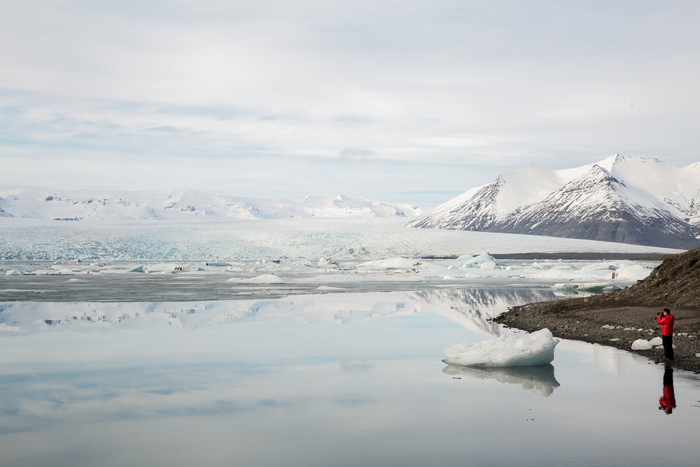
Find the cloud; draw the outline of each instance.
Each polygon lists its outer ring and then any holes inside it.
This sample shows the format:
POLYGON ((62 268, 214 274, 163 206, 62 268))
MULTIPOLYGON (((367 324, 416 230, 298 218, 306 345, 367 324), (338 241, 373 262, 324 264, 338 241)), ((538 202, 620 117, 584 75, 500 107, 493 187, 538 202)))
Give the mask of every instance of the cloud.
POLYGON ((345 148, 340 152, 340 156, 342 159, 358 161, 367 161, 373 159, 376 155, 373 151, 367 148, 361 147, 348 147, 350 148, 345 148))
MULTIPOLYGON (((95 184, 107 179, 119 161, 129 160, 131 172, 149 170, 155 184, 170 165, 192 160, 215 171, 223 159, 232 164, 241 158, 264 160, 269 171, 326 159, 403 163, 416 168, 428 163, 469 173, 482 172, 482 184, 501 171, 535 162, 545 166, 586 164, 616 152, 655 156, 681 167, 697 160, 695 132, 698 124, 700 65, 696 60, 700 31, 695 27, 700 8, 695 2, 675 2, 673 6, 651 3, 638 9, 635 2, 593 3, 523 2, 399 2, 388 0, 344 2, 231 1, 87 2, 62 3, 29 1, 3 6, 0 27, 0 184, 15 180, 5 168, 18 157, 34 161, 20 179, 49 178, 44 167, 61 166, 61 159, 76 161, 75 170, 91 174, 95 184)), ((423 179, 424 191, 443 189, 439 173, 434 180, 423 179)), ((357 173, 356 185, 376 186, 369 173, 357 173)), ((399 189, 404 180, 386 179, 387 190, 399 189)), ((283 173, 269 179, 285 179, 283 173)))

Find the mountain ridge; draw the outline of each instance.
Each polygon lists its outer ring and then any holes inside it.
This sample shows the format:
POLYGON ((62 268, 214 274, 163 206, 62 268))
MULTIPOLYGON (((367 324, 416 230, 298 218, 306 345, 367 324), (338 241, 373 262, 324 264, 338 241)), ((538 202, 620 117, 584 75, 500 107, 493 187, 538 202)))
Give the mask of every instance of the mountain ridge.
POLYGON ((309 197, 291 200, 276 200, 235 197, 185 190, 179 190, 166 194, 139 192, 81 190, 61 192, 28 188, 0 189, 0 217, 52 221, 94 222, 111 221, 115 222, 153 220, 201 221, 222 219, 251 220, 259 219, 308 218, 416 217, 422 213, 417 206, 406 203, 390 203, 360 198, 350 198, 346 196, 309 197))
POLYGON ((688 249, 700 246, 700 164, 693 164, 680 170, 657 159, 616 155, 599 162, 576 168, 554 171, 538 168, 532 164, 517 172, 498 176, 494 181, 473 189, 447 202, 409 224, 414 227, 464 230, 556 236, 688 249))

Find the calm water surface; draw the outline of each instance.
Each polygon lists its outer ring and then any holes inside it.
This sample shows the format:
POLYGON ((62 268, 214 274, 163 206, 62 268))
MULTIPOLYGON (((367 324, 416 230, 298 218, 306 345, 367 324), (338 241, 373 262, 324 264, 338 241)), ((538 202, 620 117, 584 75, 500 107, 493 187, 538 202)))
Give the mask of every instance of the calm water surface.
POLYGON ((523 288, 299 296, 283 299, 219 302, 159 303, 0 303, 0 446, 0 463, 4 466, 176 466, 207 465, 246 466, 599 465, 695 465, 700 449, 696 440, 700 429, 700 382, 696 375, 676 371, 672 376, 677 407, 669 415, 659 410, 659 399, 664 393, 664 368, 630 354, 606 347, 564 341, 556 348, 554 365, 534 368, 483 370, 446 366, 441 351, 455 343, 488 339, 498 331, 485 318, 517 302, 540 298, 548 292, 523 288))

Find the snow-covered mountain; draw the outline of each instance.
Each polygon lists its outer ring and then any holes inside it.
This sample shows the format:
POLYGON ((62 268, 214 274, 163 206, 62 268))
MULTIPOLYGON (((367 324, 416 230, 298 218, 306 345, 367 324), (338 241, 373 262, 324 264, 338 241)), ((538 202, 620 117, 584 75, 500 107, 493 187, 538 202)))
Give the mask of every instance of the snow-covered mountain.
POLYGON ((472 189, 440 206, 410 224, 415 227, 453 229, 529 234, 608 241, 678 248, 695 248, 700 246, 700 162, 683 168, 677 168, 656 159, 615 155, 597 163, 573 169, 551 170, 532 165, 513 173, 500 175, 491 183, 472 189))
POLYGON ((54 221, 106 221, 173 220, 181 221, 192 220, 201 221, 223 219, 266 219, 376 217, 415 217, 421 214, 420 209, 410 204, 391 204, 365 199, 352 199, 344 196, 326 197, 310 197, 294 200, 269 200, 238 198, 188 191, 177 191, 168 195, 138 192, 108 192, 80 191, 65 193, 23 188, 19 189, 0 189, 0 217, 34 219, 54 221))

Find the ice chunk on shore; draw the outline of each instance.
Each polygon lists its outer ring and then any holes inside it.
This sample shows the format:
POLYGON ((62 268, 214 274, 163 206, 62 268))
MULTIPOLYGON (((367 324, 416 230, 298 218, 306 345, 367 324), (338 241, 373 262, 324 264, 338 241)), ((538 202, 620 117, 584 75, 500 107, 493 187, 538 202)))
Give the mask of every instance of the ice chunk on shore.
POLYGON ((631 347, 632 350, 649 350, 655 347, 662 345, 662 339, 658 336, 650 340, 640 339, 635 340, 632 344, 631 347))
POLYGON ((444 350, 446 358, 442 361, 448 364, 466 366, 489 367, 532 366, 548 364, 554 360, 554 348, 559 343, 559 339, 555 339, 549 329, 543 329, 532 333, 504 334, 492 340, 473 343, 456 344, 444 350))
POLYGON ((633 350, 649 350, 653 348, 652 344, 648 341, 644 339, 637 339, 632 343, 631 348, 633 350))

